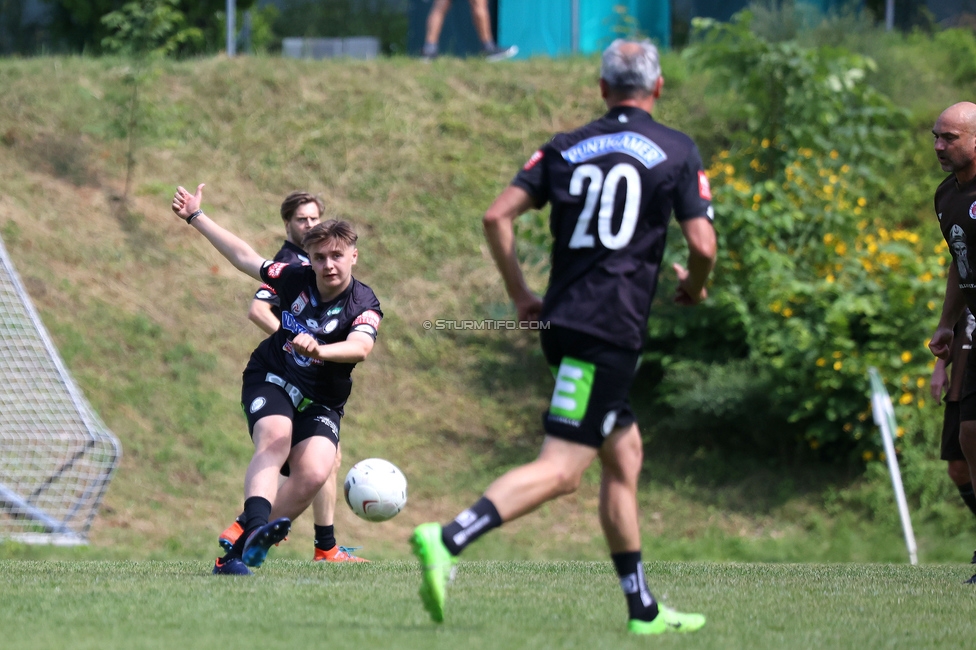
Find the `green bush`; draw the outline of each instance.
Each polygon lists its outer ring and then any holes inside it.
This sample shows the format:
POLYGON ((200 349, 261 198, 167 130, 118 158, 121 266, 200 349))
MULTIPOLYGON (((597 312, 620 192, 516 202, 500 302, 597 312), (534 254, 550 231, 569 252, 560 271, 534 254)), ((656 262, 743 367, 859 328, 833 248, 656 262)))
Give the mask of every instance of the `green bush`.
MULTIPOLYGON (((924 345, 937 317, 937 297, 944 286, 946 249, 934 230, 928 239, 892 220, 880 201, 896 198, 898 190, 885 185, 888 169, 906 156, 905 142, 912 142, 909 117, 865 82, 873 66, 871 59, 831 47, 805 48, 792 41, 771 43, 752 33, 747 12, 730 23, 699 22, 699 43, 685 52, 693 64, 708 69, 722 92, 733 98, 728 117, 745 128, 728 136, 728 148, 714 155, 707 172, 712 181, 720 254, 710 303, 684 313, 661 304, 651 315, 648 360, 661 365, 663 406, 682 411, 687 430, 714 428, 717 415, 727 428, 743 422, 747 432, 714 442, 741 445, 743 436, 760 436, 749 443, 759 452, 785 453, 799 435, 809 449, 834 456, 875 458, 880 446, 869 411, 867 368, 877 366, 893 389, 899 421, 910 421, 914 410, 922 406, 932 359, 924 345), (700 400, 711 392, 720 402, 717 414, 700 400), (756 426, 756 412, 767 414, 771 427, 756 426), (689 380, 689 358, 697 362, 689 380), (726 389, 740 385, 739 397, 726 389), (748 374, 735 381, 735 372, 748 374)), ((680 251, 672 249, 673 261, 680 261, 680 251)))

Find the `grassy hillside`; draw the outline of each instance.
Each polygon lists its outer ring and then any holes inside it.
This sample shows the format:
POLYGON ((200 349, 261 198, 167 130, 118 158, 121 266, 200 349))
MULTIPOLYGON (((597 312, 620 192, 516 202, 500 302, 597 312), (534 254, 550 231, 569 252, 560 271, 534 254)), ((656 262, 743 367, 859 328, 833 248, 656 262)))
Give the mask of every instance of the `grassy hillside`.
MULTIPOLYGON (((551 387, 534 338, 528 333, 424 331, 423 320, 504 317, 512 312, 481 237, 480 216, 526 158, 554 132, 582 124, 600 113, 596 59, 536 60, 501 66, 445 59, 429 65, 410 60, 316 62, 257 58, 217 59, 161 64, 141 90, 135 180, 127 210, 122 203, 128 123, 125 62, 76 58, 0 60, 0 233, 62 354, 92 404, 123 443, 124 459, 94 526, 90 549, 70 552, 4 547, 7 556, 75 553, 88 556, 211 558, 216 552, 215 536, 240 509, 242 477, 251 449, 238 404, 240 373, 260 334, 244 317, 255 283, 237 272, 168 210, 174 187, 205 182, 204 205, 209 214, 270 257, 283 237, 277 209, 283 194, 300 188, 323 194, 328 213, 353 220, 361 235, 357 277, 375 288, 386 314, 376 350, 354 374, 356 383, 343 425, 344 466, 376 454, 399 464, 410 481, 410 503, 402 515, 387 524, 366 524, 340 505, 336 530, 341 544, 361 544, 367 558, 406 558, 408 530, 421 521, 447 518, 475 498, 500 469, 532 459, 540 441, 539 416, 551 387)), ((824 494, 851 479, 819 468, 752 466, 717 484, 707 465, 672 453, 650 426, 643 515, 648 553, 659 559, 903 560, 898 526, 878 526, 825 504, 824 494)), ((605 557, 596 515, 597 481, 593 472, 580 492, 504 529, 489 542, 471 548, 472 557, 605 557)), ((706 157, 723 126, 709 115, 722 98, 707 97, 674 57, 664 62, 668 84, 657 118, 700 136, 706 157)), ((923 558, 956 559, 961 539, 924 538, 923 558)), ((311 555, 310 521, 305 520, 280 551, 286 557, 311 555)), ((546 280, 538 267, 531 280, 541 291, 546 280)))

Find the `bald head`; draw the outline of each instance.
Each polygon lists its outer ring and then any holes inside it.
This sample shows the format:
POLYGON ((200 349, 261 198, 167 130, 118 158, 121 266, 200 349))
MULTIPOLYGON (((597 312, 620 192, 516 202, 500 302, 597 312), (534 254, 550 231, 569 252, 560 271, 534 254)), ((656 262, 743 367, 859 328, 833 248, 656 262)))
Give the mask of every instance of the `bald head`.
POLYGON ((935 139, 934 147, 942 169, 955 175, 958 183, 964 184, 976 177, 976 103, 968 102, 959 102, 945 109, 936 121, 932 131, 935 139))

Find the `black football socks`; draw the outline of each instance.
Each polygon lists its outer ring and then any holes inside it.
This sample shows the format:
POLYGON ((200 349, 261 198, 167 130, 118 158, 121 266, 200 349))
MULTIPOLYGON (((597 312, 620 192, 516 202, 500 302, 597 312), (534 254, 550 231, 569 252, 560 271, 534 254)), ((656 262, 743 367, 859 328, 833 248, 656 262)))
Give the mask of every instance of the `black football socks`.
POLYGON ((652 621, 658 614, 658 604, 648 588, 644 574, 640 551, 612 554, 611 557, 619 577, 619 581, 627 602, 630 620, 652 621))
POLYGON ((314 544, 316 549, 328 551, 335 547, 337 543, 334 534, 334 525, 326 526, 322 526, 314 524, 314 544))
POLYGON ((455 556, 459 555, 464 548, 482 535, 502 524, 501 518, 493 503, 485 497, 481 497, 474 505, 460 513, 452 522, 443 527, 441 539, 451 554, 455 556))

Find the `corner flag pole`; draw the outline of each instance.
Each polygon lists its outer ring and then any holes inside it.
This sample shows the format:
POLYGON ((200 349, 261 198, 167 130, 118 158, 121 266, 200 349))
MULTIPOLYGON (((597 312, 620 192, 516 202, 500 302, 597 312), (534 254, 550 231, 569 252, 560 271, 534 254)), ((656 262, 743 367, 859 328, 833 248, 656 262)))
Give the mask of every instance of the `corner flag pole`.
POLYGON ((918 565, 917 548, 894 446, 894 434, 896 430, 896 423, 891 399, 876 368, 870 367, 869 372, 872 393, 871 400, 874 421, 881 430, 885 452, 900 516, 906 545, 912 565, 918 565))

